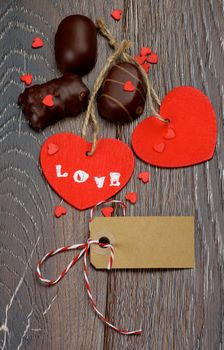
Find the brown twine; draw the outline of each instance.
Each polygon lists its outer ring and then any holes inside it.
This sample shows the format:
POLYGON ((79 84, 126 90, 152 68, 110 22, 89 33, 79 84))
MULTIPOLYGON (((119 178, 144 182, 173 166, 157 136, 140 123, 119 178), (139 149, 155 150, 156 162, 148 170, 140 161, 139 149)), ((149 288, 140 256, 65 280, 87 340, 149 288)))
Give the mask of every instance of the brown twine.
POLYGON ((143 68, 136 62, 132 56, 125 52, 132 44, 132 42, 128 40, 124 40, 120 43, 113 37, 105 23, 103 19, 98 19, 96 22, 97 27, 102 35, 107 38, 111 47, 115 49, 115 51, 107 60, 105 65, 101 71, 94 85, 92 93, 89 102, 85 118, 82 129, 82 136, 85 137, 86 135, 87 127, 91 118, 93 124, 93 128, 92 145, 91 149, 88 153, 89 156, 93 155, 96 149, 97 137, 99 130, 99 126, 95 115, 94 106, 96 96, 104 80, 104 79, 112 65, 117 59, 118 57, 122 57, 123 61, 134 64, 138 69, 142 76, 143 81, 146 85, 149 102, 150 107, 154 116, 162 122, 168 123, 168 120, 159 115, 154 106, 154 101, 159 107, 161 104, 160 100, 150 83, 147 74, 143 68))

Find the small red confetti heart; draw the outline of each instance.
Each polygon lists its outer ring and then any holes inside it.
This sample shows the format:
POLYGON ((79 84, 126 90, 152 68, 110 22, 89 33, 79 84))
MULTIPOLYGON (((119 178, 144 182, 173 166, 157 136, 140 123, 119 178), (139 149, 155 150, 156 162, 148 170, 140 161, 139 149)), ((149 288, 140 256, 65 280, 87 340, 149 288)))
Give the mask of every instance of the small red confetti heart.
POLYGON ((148 172, 140 172, 138 175, 138 179, 142 181, 144 183, 148 183, 150 178, 150 173, 148 172))
POLYGON ((137 200, 137 193, 135 192, 130 192, 128 193, 127 193, 125 197, 126 199, 126 200, 130 201, 131 204, 135 204, 137 200))
POLYGON ((158 144, 154 144, 153 147, 153 148, 156 152, 161 153, 164 151, 165 147, 165 143, 162 142, 158 144))
POLYGON ((147 63, 148 62, 152 64, 157 64, 158 62, 158 55, 156 53, 152 53, 147 59, 147 63))
POLYGON ((54 210, 55 215, 57 218, 61 217, 61 216, 66 214, 67 213, 67 209, 65 207, 61 206, 55 206, 55 212, 54 210))
POLYGON ((54 106, 53 95, 49 94, 50 95, 46 95, 42 101, 42 103, 46 106, 50 107, 54 106))
POLYGON ((58 145, 51 143, 49 143, 48 146, 48 152, 47 150, 48 154, 48 155, 52 155, 58 152, 59 150, 59 149, 58 145))
POLYGON ((119 9, 115 9, 111 14, 112 18, 117 21, 120 21, 121 17, 123 13, 123 10, 119 9))
POLYGON ((105 207, 101 209, 102 214, 106 217, 111 217, 111 216, 114 211, 115 210, 111 207, 105 207))
POLYGON ((43 47, 44 44, 41 38, 37 37, 36 36, 33 40, 32 44, 32 48, 38 48, 43 47))
POLYGON ((169 127, 165 135, 164 136, 165 139, 169 140, 174 139, 176 135, 174 130, 173 129, 169 127))
POLYGON ((150 54, 151 54, 152 50, 151 48, 147 47, 142 47, 140 53, 141 56, 146 56, 150 54))
POLYGON ((145 71, 147 74, 149 72, 150 64, 149 63, 146 63, 142 64, 142 67, 145 71))
POLYGON ((135 91, 135 87, 131 81, 126 81, 123 86, 123 90, 128 92, 132 92, 135 91))
POLYGON ((146 61, 147 57, 146 56, 142 56, 136 55, 135 54, 134 59, 139 65, 141 65, 146 61))
POLYGON ((20 76, 20 80, 26 84, 27 85, 33 84, 32 83, 32 78, 33 78, 31 74, 25 74, 20 76))

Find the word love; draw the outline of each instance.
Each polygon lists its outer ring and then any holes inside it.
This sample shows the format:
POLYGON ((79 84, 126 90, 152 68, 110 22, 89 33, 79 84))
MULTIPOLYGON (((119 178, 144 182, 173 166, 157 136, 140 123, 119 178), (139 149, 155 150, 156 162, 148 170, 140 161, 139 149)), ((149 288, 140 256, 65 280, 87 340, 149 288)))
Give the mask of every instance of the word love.
POLYGON ((77 135, 69 133, 60 133, 49 137, 42 146, 40 156, 41 167, 44 175, 48 182, 61 198, 74 207, 80 210, 84 210, 110 198, 120 191, 126 184, 129 180, 134 170, 134 156, 128 145, 119 140, 113 139, 98 139, 96 149, 92 157, 86 154, 91 148, 91 144, 81 137, 77 135))
MULTIPOLYGON (((73 177, 74 182, 79 183, 83 183, 87 181, 90 177, 88 173, 83 170, 78 170, 74 172, 73 177)), ((110 172, 109 175, 110 179, 110 183, 109 186, 120 186, 120 178, 121 174, 117 172, 110 172)), ((65 178, 69 176, 68 172, 63 172, 62 170, 62 166, 61 164, 57 164, 56 167, 56 174, 57 178, 65 178)), ((99 188, 103 188, 106 177, 107 176, 100 176, 102 177, 95 176, 93 177, 97 187, 99 188)))

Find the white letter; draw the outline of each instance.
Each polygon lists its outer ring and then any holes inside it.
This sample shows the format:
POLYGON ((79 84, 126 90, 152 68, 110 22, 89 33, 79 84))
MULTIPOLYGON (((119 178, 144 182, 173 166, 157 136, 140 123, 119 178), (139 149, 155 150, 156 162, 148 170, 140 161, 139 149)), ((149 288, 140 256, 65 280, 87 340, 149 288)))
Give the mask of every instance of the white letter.
POLYGON ((110 186, 120 186, 120 182, 119 181, 120 177, 120 173, 114 172, 110 172, 110 186))
POLYGON ((96 184, 98 188, 102 188, 104 184, 105 179, 105 175, 104 177, 94 177, 96 184))
POLYGON ((82 183, 86 181, 89 177, 89 174, 82 170, 79 170, 75 172, 73 176, 74 181, 78 183, 82 183))
POLYGON ((66 172, 62 174, 61 171, 62 166, 59 164, 60 165, 56 165, 56 174, 58 178, 61 177, 67 177, 68 175, 68 173, 66 172))

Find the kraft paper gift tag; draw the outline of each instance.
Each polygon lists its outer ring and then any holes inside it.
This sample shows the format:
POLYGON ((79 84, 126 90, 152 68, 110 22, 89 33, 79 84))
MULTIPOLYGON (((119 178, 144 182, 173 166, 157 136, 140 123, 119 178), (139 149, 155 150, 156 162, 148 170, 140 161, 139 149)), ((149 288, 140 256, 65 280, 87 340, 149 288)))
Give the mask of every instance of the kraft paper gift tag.
MULTIPOLYGON (((188 216, 161 216, 151 216, 149 217, 96 217, 90 224, 90 238, 93 240, 99 240, 103 243, 108 243, 108 239, 113 246, 114 250, 114 262, 112 268, 116 269, 127 268, 191 268, 195 267, 194 246, 194 217, 188 216)), ((97 246, 91 246, 90 251, 90 260, 93 266, 98 269, 103 269, 107 268, 110 255, 110 249, 97 246)))

